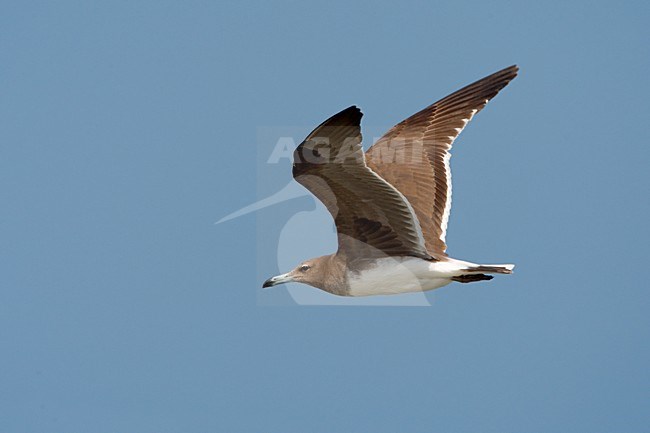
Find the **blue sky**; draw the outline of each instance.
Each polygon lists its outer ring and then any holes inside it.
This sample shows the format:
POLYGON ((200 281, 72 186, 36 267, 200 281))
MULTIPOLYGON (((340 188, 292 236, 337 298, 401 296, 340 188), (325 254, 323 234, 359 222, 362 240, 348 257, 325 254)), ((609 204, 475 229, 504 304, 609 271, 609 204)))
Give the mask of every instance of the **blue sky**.
MULTIPOLYGON (((14 2, 4 5, 0 22, 0 198, 3 214, 0 230, 0 430, 8 432, 361 432, 643 432, 650 423, 649 285, 646 279, 650 180, 647 124, 650 63, 647 2, 577 2, 550 4, 505 1, 487 2, 122 2, 14 2), (447 239, 453 256, 473 261, 517 263, 516 274, 479 284, 448 286, 430 294, 431 308, 295 306, 284 287, 261 293, 261 281, 278 272, 279 227, 298 213, 315 209, 308 195, 215 226, 219 218, 284 188, 290 181, 290 163, 265 164, 280 131, 292 131, 297 140, 330 115, 354 103, 363 109, 368 138, 461 86, 515 62, 521 66, 521 75, 476 117, 454 145, 454 201, 447 239)), ((306 237, 300 247, 318 256, 329 248, 306 237)))

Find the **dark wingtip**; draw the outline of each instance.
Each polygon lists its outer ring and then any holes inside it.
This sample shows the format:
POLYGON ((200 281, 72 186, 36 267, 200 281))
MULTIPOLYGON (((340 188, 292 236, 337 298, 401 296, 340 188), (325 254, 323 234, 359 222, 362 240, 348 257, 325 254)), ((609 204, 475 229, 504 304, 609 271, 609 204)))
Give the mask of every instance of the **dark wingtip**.
POLYGON ((344 118, 353 120, 358 123, 363 116, 362 111, 356 105, 352 105, 336 114, 330 118, 330 120, 335 119, 340 119, 344 118))
POLYGON ((512 65, 503 69, 495 74, 496 75, 504 75, 508 76, 509 80, 511 80, 515 78, 518 74, 519 70, 519 66, 515 64, 512 65))

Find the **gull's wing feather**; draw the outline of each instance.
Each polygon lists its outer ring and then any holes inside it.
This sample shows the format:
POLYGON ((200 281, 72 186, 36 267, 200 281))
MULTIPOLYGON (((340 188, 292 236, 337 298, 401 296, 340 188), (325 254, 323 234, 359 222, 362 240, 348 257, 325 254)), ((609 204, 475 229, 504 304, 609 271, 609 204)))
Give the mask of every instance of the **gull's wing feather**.
POLYGON ((517 75, 518 67, 513 65, 467 86, 429 106, 393 127, 366 152, 367 164, 370 168, 404 195, 414 210, 419 221, 428 252, 435 257, 445 256, 446 248, 445 238, 451 203, 451 174, 449 164, 450 150, 455 139, 477 112, 484 108, 487 103, 517 75))
POLYGON ((401 193, 366 166, 361 140, 360 124, 362 113, 357 107, 352 106, 331 117, 315 129, 297 148, 294 153, 293 177, 322 202, 334 218, 338 235, 339 253, 351 259, 384 256, 413 256, 430 259, 424 243, 424 238, 413 209, 401 193))

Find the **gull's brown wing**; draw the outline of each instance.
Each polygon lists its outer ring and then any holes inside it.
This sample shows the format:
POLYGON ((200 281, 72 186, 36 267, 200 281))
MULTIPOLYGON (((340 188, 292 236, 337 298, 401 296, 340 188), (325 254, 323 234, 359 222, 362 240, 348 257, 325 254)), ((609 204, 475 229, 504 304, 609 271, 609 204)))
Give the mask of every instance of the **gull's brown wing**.
POLYGON ((451 203, 451 174, 449 165, 450 151, 453 142, 474 115, 483 108, 502 89, 517 75, 518 66, 510 66, 463 88, 422 110, 393 127, 366 152, 367 163, 370 168, 401 192, 407 199, 417 215, 425 240, 426 247, 429 253, 436 257, 444 256, 446 249, 445 238, 451 203))
POLYGON ((401 193, 366 166, 361 141, 360 123, 362 114, 358 107, 352 106, 333 116, 318 127, 298 146, 294 153, 293 177, 310 191, 323 203, 334 218, 338 235, 339 253, 345 255, 350 260, 383 256, 414 256, 429 259, 422 233, 413 210, 401 193))

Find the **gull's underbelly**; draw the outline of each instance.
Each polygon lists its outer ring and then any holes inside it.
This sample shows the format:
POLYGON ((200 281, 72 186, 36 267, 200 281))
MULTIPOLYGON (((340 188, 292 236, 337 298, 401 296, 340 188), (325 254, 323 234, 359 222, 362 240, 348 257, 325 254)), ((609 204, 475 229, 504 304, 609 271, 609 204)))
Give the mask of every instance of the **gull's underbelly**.
POLYGON ((437 262, 432 262, 417 258, 385 258, 379 260, 372 266, 359 272, 348 272, 349 296, 360 296, 383 295, 426 291, 435 289, 446 285, 452 282, 451 277, 461 274, 460 270, 474 264, 454 259, 437 262))

